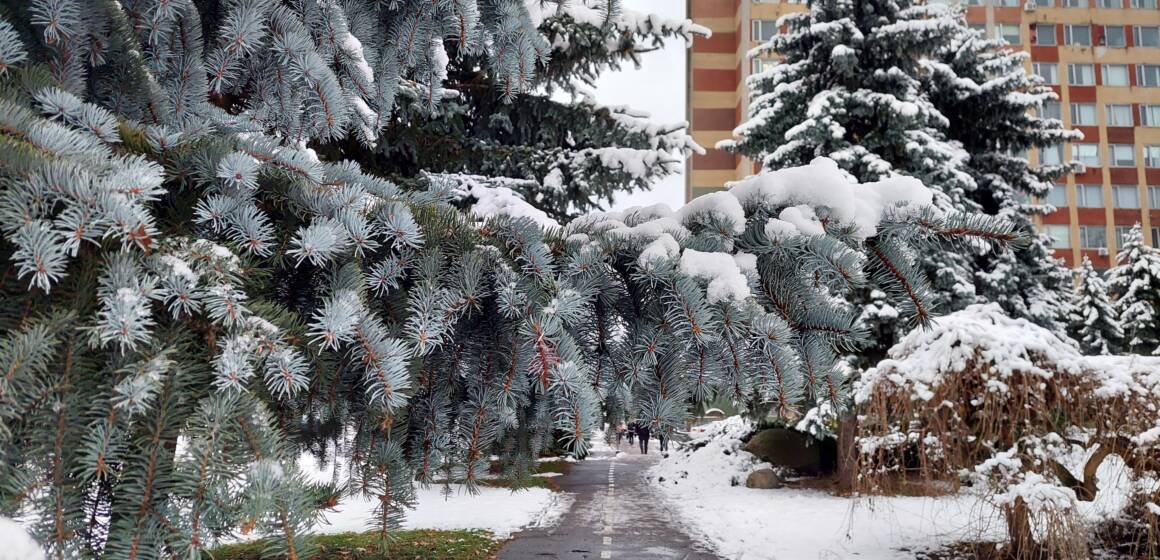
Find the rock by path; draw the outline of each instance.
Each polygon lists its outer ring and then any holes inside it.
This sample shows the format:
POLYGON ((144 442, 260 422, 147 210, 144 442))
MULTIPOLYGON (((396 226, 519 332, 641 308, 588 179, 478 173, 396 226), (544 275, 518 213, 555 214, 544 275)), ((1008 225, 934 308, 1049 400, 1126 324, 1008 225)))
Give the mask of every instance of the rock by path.
POLYGON ((556 479, 562 490, 574 494, 575 503, 555 527, 530 529, 515 535, 513 541, 503 548, 498 555, 499 560, 516 560, 557 558, 570 559, 713 560, 717 558, 683 532, 658 495, 644 480, 645 471, 662 457, 652 448, 649 455, 640 455, 639 450, 625 443, 618 448, 625 452, 619 455, 606 451, 599 451, 587 460, 574 463, 567 475, 556 479))

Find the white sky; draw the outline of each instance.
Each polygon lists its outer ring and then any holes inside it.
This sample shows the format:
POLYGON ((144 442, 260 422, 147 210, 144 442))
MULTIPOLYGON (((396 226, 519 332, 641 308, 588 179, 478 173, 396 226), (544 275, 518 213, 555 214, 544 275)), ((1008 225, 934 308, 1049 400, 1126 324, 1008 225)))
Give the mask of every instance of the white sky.
MULTIPOLYGON (((625 105, 650 113, 652 120, 662 124, 686 120, 686 65, 687 47, 682 39, 668 40, 664 49, 643 54, 641 69, 636 69, 630 64, 618 72, 605 74, 596 82, 596 97, 601 103, 625 105)), ((633 193, 616 198, 612 206, 616 209, 662 202, 675 209, 683 204, 685 176, 679 173, 654 184, 652 190, 633 193)), ((674 18, 685 18, 685 0, 623 0, 624 8, 674 18)))

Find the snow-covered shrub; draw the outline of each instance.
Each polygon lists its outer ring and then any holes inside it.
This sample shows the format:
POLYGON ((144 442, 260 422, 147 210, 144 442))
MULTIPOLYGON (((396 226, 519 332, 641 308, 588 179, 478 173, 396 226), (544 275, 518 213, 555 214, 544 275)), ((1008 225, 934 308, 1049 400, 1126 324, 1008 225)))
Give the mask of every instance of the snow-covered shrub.
MULTIPOLYGON (((996 304, 976 305, 940 319, 935 329, 913 331, 890 350, 890 357, 865 373, 854 396, 859 407, 859 484, 865 492, 890 493, 913 481, 965 484, 990 497, 1006 513, 1014 554, 1025 558, 1047 553, 1066 557, 1076 548, 1073 511, 1078 502, 1091 502, 1100 490, 1096 472, 1110 455, 1116 455, 1142 481, 1160 472, 1157 443, 1160 438, 1160 359, 1135 356, 1083 357, 1076 343, 1026 321, 1007 317, 996 304)), ((1140 495, 1155 491, 1147 484, 1135 484, 1133 492, 1140 495)), ((1155 533, 1155 517, 1150 528, 1155 533)))

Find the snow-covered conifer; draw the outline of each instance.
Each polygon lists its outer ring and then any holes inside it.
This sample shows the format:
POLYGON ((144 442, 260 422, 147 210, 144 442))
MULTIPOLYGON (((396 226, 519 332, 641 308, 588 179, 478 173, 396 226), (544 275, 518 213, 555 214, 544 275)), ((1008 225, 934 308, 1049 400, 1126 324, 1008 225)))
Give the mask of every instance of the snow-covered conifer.
POLYGON ((1110 269, 1108 283, 1110 291, 1115 298, 1115 308, 1124 336, 1124 350, 1133 353, 1147 355, 1160 353, 1160 252, 1144 243, 1141 226, 1137 223, 1125 237, 1116 258, 1116 265, 1110 269))
MULTIPOLYGON (((1028 148, 1056 144, 1074 136, 1059 123, 1026 114, 1055 95, 1022 69, 1022 55, 999 50, 997 43, 984 40, 966 25, 961 13, 945 6, 905 0, 824 0, 811 3, 808 11, 783 17, 784 30, 750 54, 777 58, 772 68, 749 77, 751 96, 749 118, 734 131, 736 138, 720 146, 750 156, 768 170, 803 164, 820 155, 831 157, 848 173, 866 182, 901 173, 920 179, 936 190, 934 205, 944 210, 999 215, 1030 231, 1030 214, 1041 210, 1029 204, 1027 195, 1045 193, 1050 182, 1072 168, 1065 166, 1033 168, 1018 156, 1028 148)), ((1051 258, 1047 240, 1037 237, 1027 250, 1017 253, 990 253, 981 245, 957 253, 933 252, 921 255, 916 265, 929 280, 933 304, 947 312, 978 301, 997 300, 1010 312, 1061 330, 1066 321, 1068 273, 1051 258)), ((857 294, 866 327, 876 334, 871 354, 881 354, 905 330, 891 306, 883 306, 871 292, 857 294)))
POLYGON ((399 117, 388 123, 373 157, 368 153, 369 170, 410 181, 420 181, 424 172, 473 175, 505 181, 528 202, 558 220, 606 207, 616 194, 648 189, 654 182, 683 170, 683 154, 703 151, 687 133, 687 122, 652 123, 649 114, 632 108, 599 103, 590 88, 602 73, 629 64, 639 65, 666 40, 690 44, 695 35, 709 35, 709 30, 689 21, 636 12, 622 6, 620 0, 528 0, 531 19, 551 45, 548 58, 537 61, 533 91, 511 91, 507 82, 488 70, 488 52, 465 51, 452 41, 445 41, 451 62, 443 86, 453 94, 433 112, 405 97, 399 102, 399 117))
POLYGON ((1085 354, 1096 355, 1116 353, 1122 343, 1124 335, 1119 322, 1118 316, 1109 297, 1106 284, 1101 274, 1095 270, 1089 259, 1085 257, 1077 272, 1079 276, 1070 317, 1069 330, 1075 339, 1079 341, 1085 354))

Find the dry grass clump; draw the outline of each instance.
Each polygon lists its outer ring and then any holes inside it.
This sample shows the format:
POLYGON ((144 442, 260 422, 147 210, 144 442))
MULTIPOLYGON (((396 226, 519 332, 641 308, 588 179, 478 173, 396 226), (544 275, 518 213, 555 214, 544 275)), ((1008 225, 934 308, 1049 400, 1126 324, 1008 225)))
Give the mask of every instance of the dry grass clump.
POLYGON ((1154 555, 1160 548, 1157 496, 1137 495, 1123 517, 1092 527, 1085 526, 1075 511, 1077 502, 1094 500, 1100 489, 1097 471, 1109 456, 1119 456, 1135 478, 1160 475, 1160 448, 1147 433, 1160 427, 1160 360, 1148 358, 1085 358, 1063 340, 1028 324, 976 315, 965 332, 950 327, 910 336, 892 351, 892 357, 866 373, 858 392, 858 491, 876 494, 932 494, 968 486, 993 501, 1005 515, 1009 542, 999 549, 1007 559, 1088 558, 1094 549, 1122 548, 1130 558, 1141 551, 1154 555))

